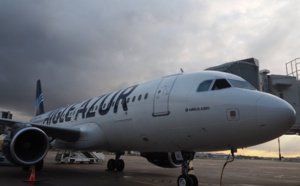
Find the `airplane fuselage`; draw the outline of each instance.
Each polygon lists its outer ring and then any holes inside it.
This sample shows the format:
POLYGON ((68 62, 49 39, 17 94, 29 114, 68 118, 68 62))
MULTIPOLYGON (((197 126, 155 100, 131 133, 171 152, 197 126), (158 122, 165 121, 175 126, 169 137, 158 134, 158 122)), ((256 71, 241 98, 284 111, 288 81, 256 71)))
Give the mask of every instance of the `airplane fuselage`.
POLYGON ((55 140, 53 144, 55 148, 86 150, 104 150, 113 152, 131 150, 146 152, 204 151, 225 150, 232 148, 242 148, 265 142, 275 138, 282 134, 290 128, 293 122, 290 117, 293 113, 285 109, 293 110, 289 104, 277 97, 248 88, 240 88, 238 84, 245 81, 237 76, 225 73, 205 71, 203 72, 187 74, 183 73, 165 77, 114 92, 62 108, 37 116, 31 120, 32 123, 68 127, 80 128, 81 132, 80 139, 75 142, 67 142, 60 140, 55 140), (277 117, 277 113, 287 112, 284 116, 277 117), (287 125, 282 125, 285 121, 287 125))

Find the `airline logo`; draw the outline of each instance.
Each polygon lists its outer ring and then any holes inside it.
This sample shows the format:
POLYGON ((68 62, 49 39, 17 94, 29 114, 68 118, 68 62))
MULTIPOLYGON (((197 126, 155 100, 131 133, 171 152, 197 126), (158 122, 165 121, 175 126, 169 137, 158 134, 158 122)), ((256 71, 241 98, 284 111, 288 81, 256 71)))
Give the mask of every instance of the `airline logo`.
POLYGON ((44 99, 43 100, 43 95, 42 92, 36 100, 35 103, 35 113, 39 113, 42 112, 38 109, 40 109, 40 104, 43 103, 44 99))
POLYGON ((44 118, 43 124, 48 124, 46 125, 68 122, 72 120, 76 120, 80 117, 82 119, 95 117, 97 115, 105 116, 113 107, 113 113, 117 114, 120 103, 121 102, 122 107, 123 111, 128 111, 127 99, 138 86, 139 85, 136 85, 125 89, 115 92, 95 98, 91 99, 79 104, 75 104, 64 108, 55 110, 49 113, 45 119, 44 118), (78 109, 76 111, 76 108, 80 108, 78 109), (109 96, 110 100, 108 101, 109 96))

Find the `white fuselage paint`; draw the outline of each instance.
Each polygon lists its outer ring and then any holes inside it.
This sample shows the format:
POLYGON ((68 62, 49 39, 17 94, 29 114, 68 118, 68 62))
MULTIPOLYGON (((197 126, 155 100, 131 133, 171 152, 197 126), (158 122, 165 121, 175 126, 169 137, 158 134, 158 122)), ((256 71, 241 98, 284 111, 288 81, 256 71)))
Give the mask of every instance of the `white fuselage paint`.
POLYGON ((41 124, 80 128, 81 134, 79 141, 70 143, 59 140, 54 140, 53 145, 57 148, 87 150, 119 151, 134 150, 145 152, 203 151, 224 150, 232 148, 242 148, 266 142, 283 134, 291 128, 295 120, 295 111, 287 102, 269 94, 263 93, 256 90, 251 90, 232 87, 219 90, 210 90, 202 92, 197 92, 198 85, 205 80, 228 79, 244 80, 237 76, 225 73, 206 71, 197 73, 172 75, 115 92, 50 112, 33 118, 30 122, 41 124), (126 98, 126 102, 122 98, 126 98))

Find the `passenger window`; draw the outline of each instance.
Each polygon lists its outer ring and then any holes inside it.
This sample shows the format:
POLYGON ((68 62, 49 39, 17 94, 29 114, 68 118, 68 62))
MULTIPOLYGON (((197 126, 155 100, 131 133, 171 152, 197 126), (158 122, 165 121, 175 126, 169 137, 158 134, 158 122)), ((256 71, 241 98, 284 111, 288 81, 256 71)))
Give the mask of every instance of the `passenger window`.
POLYGON ((139 102, 141 99, 142 95, 139 95, 138 100, 139 102))
POLYGON ((198 86, 197 91, 198 92, 208 91, 212 82, 212 80, 207 80, 203 82, 198 86))
POLYGON ((132 102, 134 102, 136 97, 134 96, 132 100, 132 102))
POLYGON ((144 97, 145 101, 148 97, 148 93, 146 93, 144 97))
POLYGON ((231 86, 226 79, 217 79, 214 84, 212 90, 217 90, 231 87, 231 86))

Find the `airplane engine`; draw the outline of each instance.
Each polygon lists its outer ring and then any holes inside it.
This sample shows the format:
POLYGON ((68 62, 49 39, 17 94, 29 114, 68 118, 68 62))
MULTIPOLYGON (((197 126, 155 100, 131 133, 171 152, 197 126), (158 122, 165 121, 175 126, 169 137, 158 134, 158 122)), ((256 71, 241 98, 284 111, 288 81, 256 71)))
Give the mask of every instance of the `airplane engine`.
POLYGON ((34 127, 22 127, 17 129, 10 134, 5 137, 2 148, 3 154, 11 163, 22 166, 27 166, 39 163, 46 155, 48 151, 49 146, 49 142, 48 137, 41 129, 34 127))
POLYGON ((151 163, 160 167, 167 168, 174 168, 181 167, 182 163, 182 161, 178 160, 176 160, 175 155, 174 153, 168 152, 152 152, 148 153, 149 152, 145 153, 141 153, 141 156, 145 158, 151 163))

